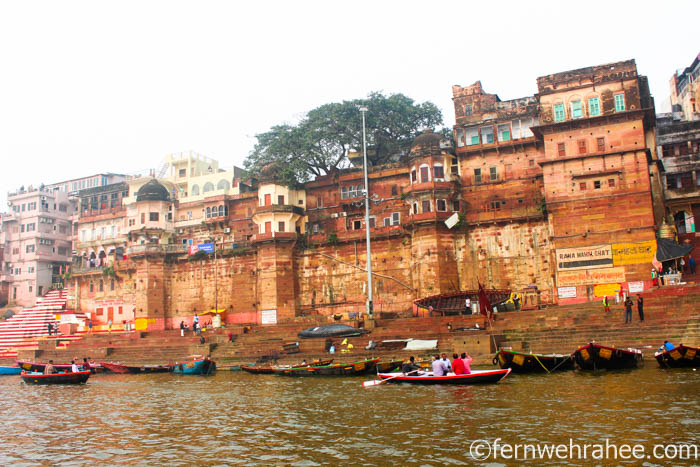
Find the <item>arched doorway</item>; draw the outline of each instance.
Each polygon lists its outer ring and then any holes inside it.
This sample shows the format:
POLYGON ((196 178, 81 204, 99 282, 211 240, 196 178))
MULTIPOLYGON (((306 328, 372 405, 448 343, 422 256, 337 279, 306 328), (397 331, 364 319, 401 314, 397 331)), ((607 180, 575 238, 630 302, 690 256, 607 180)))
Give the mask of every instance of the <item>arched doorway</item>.
POLYGON ((678 234, 684 234, 688 232, 686 218, 687 220, 687 214, 683 211, 678 211, 674 216, 674 221, 678 234))

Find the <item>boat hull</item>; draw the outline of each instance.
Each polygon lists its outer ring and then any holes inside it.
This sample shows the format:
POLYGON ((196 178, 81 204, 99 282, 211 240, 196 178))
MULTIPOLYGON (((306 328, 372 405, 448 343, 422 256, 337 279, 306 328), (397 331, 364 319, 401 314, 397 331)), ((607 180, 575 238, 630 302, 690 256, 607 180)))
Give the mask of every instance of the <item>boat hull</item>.
POLYGON ((318 326, 298 332, 298 337, 303 338, 325 338, 354 337, 369 333, 369 331, 364 329, 355 328, 351 326, 342 324, 332 324, 334 325, 318 326))
POLYGON ((494 364, 498 363, 501 369, 511 368, 514 373, 522 374, 533 373, 547 373, 553 371, 561 371, 572 370, 574 367, 574 358, 570 355, 546 354, 530 354, 500 349, 494 358, 494 364))
POLYGON ((498 382, 511 373, 512 369, 498 369, 496 370, 473 370, 470 374, 460 375, 449 374, 445 376, 433 376, 433 372, 427 372, 422 375, 406 375, 394 373, 380 373, 377 375, 388 383, 405 383, 427 385, 462 385, 485 384, 493 384, 498 382))
POLYGON ((10 366, 0 366, 0 376, 7 375, 19 375, 21 372, 21 368, 17 366, 12 367, 10 366))
POLYGON ((577 349, 573 355, 578 367, 583 370, 613 369, 632 369, 641 367, 643 364, 643 357, 642 352, 636 349, 622 349, 591 343, 577 349))
POLYGON ((212 373, 216 370, 216 363, 208 358, 206 359, 200 359, 174 364, 171 371, 176 374, 193 375, 208 375, 212 373))
POLYGON ((99 363, 106 371, 115 373, 128 374, 158 373, 165 373, 171 371, 171 365, 154 365, 132 366, 103 362, 99 363))
POLYGON ((91 373, 90 370, 72 373, 70 372, 49 374, 47 375, 35 372, 27 372, 23 370, 21 373, 21 377, 26 384, 35 384, 39 385, 56 384, 82 384, 87 382, 91 373))
MULTIPOLYGON (((18 367, 28 372, 36 372, 43 373, 47 363, 43 362, 38 362, 22 361, 18 360, 17 363, 18 367)), ((70 372, 72 368, 72 364, 68 363, 69 364, 53 364, 54 368, 58 371, 70 372)), ((105 370, 100 364, 90 363, 90 369, 92 373, 99 373, 105 370)), ((78 365, 82 367, 84 362, 79 362, 78 365)))
POLYGON ((275 374, 287 376, 347 376, 362 375, 375 372, 379 358, 343 364, 333 364, 322 366, 313 366, 297 368, 272 367, 275 374))
POLYGON ((700 367, 700 348, 685 346, 681 344, 677 347, 669 351, 657 352, 655 355, 656 360, 662 368, 682 368, 691 367, 695 368, 700 367))

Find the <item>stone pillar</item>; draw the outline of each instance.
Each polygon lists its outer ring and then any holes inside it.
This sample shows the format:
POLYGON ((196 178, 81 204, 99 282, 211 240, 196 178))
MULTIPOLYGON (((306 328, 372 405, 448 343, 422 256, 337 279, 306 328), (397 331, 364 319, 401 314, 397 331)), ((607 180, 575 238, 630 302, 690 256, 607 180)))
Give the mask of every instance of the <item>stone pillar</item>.
MULTIPOLYGON (((297 285, 294 272, 293 251, 294 241, 284 241, 274 240, 258 244, 257 265, 257 292, 258 310, 276 310, 277 321, 282 322, 294 318, 296 314, 297 285)), ((259 323, 261 317, 259 313, 258 317, 259 323)))
POLYGON ((459 281, 453 234, 442 225, 434 223, 415 225, 411 246, 413 262, 413 286, 417 293, 417 297, 423 297, 459 291, 459 281))
POLYGON ((165 330, 166 304, 165 271, 164 258, 159 255, 148 255, 134 261, 138 261, 136 276, 135 287, 137 292, 135 295, 135 308, 134 317, 136 320, 147 319, 147 330, 165 330))

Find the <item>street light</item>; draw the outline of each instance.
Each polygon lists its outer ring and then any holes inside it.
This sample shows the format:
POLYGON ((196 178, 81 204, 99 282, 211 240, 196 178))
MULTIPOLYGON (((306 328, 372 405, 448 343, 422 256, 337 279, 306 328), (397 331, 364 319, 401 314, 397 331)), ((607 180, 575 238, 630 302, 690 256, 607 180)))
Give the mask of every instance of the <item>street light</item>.
POLYGON ((364 169, 365 203, 365 223, 366 231, 367 265, 367 285, 368 291, 367 308, 366 308, 369 320, 373 318, 373 302, 372 279, 371 251, 370 242, 370 224, 369 220, 370 208, 369 192, 368 171, 368 167, 366 145, 365 115, 368 109, 363 106, 359 108, 362 115, 363 145, 363 165, 364 169))

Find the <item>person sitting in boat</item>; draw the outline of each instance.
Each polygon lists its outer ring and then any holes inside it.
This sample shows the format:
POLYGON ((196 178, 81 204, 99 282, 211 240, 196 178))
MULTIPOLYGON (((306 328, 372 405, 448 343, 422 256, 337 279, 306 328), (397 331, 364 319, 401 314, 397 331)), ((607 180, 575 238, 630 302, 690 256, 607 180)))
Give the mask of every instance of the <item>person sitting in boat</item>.
POLYGON ((82 359, 84 360, 83 361, 82 365, 83 371, 91 370, 91 367, 87 357, 86 357, 82 359))
POLYGON ((453 356, 452 368, 455 375, 460 375, 465 374, 464 362, 460 359, 458 354, 454 353, 453 356))
POLYGON ((301 364, 301 366, 308 366, 308 364, 306 360, 304 358, 301 364))
POLYGON ((663 347, 662 345, 663 351, 669 351, 674 349, 675 347, 673 344, 666 340, 663 345, 663 347))
POLYGON ((461 359, 463 363, 464 367, 464 374, 470 374, 471 370, 470 365, 473 360, 465 351, 461 355, 461 359))
POLYGON ((44 374, 55 374, 56 372, 56 370, 54 366, 53 365, 53 360, 49 360, 48 364, 45 367, 44 374))
POLYGON ((401 372, 405 374, 420 370, 420 366, 415 363, 415 357, 410 355, 409 362, 404 362, 401 369, 401 372))
POLYGON ((442 360, 445 366, 446 370, 445 375, 448 371, 449 373, 452 369, 452 365, 446 354, 447 353, 442 353, 442 360))
POLYGON ((435 376, 444 376, 446 375, 448 371, 443 360, 441 360, 440 355, 435 355, 434 360, 432 364, 433 374, 435 376))
POLYGON ((72 360, 71 363, 71 372, 75 373, 81 371, 79 367, 75 362, 75 360, 72 360))

